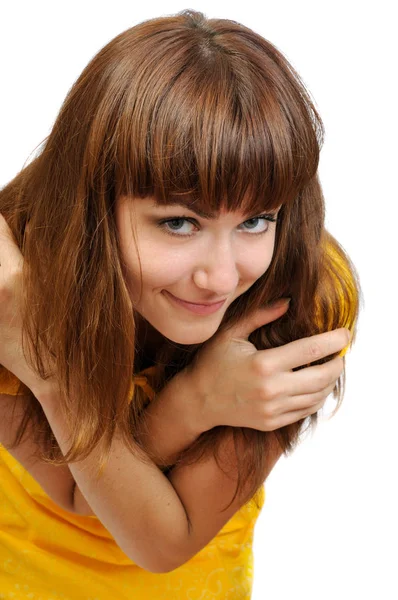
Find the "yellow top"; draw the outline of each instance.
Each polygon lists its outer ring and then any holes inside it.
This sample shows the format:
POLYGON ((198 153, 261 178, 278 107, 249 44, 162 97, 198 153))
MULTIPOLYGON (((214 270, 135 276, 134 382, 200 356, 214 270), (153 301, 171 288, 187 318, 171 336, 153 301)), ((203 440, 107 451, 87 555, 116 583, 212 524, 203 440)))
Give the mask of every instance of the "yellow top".
MULTIPOLYGON (((27 600, 250 600, 253 577, 252 543, 254 526, 259 512, 253 499, 239 510, 221 530, 211 542, 185 564, 170 573, 154 574, 139 567, 127 557, 117 545, 110 534, 95 516, 81 516, 66 511, 53 502, 27 470, 0 444, 0 599, 27 600)), ((11 374, 3 370, 0 380, 0 393, 17 395, 19 381, 11 374)), ((140 386, 151 400, 152 391, 144 375, 136 375, 132 383, 140 386)), ((261 509, 264 503, 265 492, 262 486, 256 496, 261 509)))
MULTIPOLYGON (((221 530, 210 543, 185 564, 170 573, 154 574, 141 569, 121 551, 109 533, 96 517, 76 515, 61 508, 53 502, 26 469, 0 444, 0 600, 181 600, 250 600, 253 577, 252 543, 254 526, 265 499, 264 486, 257 492, 258 510, 253 499, 240 509, 221 530)), ((350 274, 342 263, 339 254, 330 247, 330 255, 349 284, 348 294, 353 301, 348 311, 341 293, 341 303, 345 309, 343 325, 355 331, 356 290, 350 274)), ((12 374, 0 369, 0 392, 15 395, 24 391, 18 391, 19 382, 12 374)), ((143 373, 133 378, 132 386, 139 385, 151 400, 154 393, 143 373)), ((336 289, 342 288, 336 279, 336 289)), ((345 355, 348 345, 339 355, 345 355)))

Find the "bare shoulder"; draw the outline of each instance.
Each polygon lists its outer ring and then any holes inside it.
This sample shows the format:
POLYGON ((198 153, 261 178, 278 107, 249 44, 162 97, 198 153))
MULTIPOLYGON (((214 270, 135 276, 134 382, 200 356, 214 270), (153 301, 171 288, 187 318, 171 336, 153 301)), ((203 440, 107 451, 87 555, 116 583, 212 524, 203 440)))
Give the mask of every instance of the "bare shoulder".
POLYGON ((14 441, 18 429, 25 413, 27 401, 31 401, 30 397, 0 394, 0 442, 6 449, 30 474, 37 482, 51 499, 63 509, 74 512, 73 501, 75 482, 68 466, 62 466, 52 465, 38 459, 35 455, 38 449, 30 430, 29 425, 20 444, 16 447, 10 448, 14 441))

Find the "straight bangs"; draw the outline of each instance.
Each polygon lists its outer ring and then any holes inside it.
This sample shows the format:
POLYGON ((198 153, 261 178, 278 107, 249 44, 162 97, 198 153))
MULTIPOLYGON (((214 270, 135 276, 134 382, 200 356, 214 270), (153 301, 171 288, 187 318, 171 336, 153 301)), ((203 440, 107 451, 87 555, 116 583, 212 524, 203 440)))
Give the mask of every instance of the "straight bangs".
POLYGON ((153 197, 158 204, 183 203, 192 204, 211 214, 222 210, 241 211, 247 214, 271 210, 292 201, 316 173, 323 133, 322 123, 299 77, 275 47, 248 29, 231 21, 210 20, 209 24, 215 32, 211 37, 206 30, 184 28, 171 38, 164 23, 154 38, 146 38, 147 45, 139 68, 144 73, 152 72, 152 77, 141 77, 135 72, 140 84, 130 85, 116 125, 116 154, 118 193, 138 197, 153 197))
MULTIPOLYGON (((146 394, 130 381, 139 364, 136 322, 121 252, 114 208, 119 196, 152 197, 160 204, 186 203, 211 215, 223 210, 246 213, 247 218, 282 207, 276 228, 274 253, 267 271, 229 306, 219 327, 220 332, 247 317, 252 311, 284 296, 293 299, 285 314, 250 333, 249 340, 258 350, 272 349, 337 327, 349 327, 355 334, 360 286, 346 252, 324 228, 324 199, 317 171, 324 131, 322 122, 301 79, 287 60, 271 43, 236 21, 206 18, 202 13, 188 9, 176 15, 148 20, 121 33, 95 55, 68 93, 51 132, 39 155, 0 191, 0 213, 6 217, 25 260, 23 330, 32 364, 44 380, 56 373, 60 391, 59 406, 72 431, 68 452, 64 456, 42 409, 32 390, 13 447, 22 441, 29 425, 39 458, 54 464, 68 464, 85 458, 102 443, 97 465, 104 465, 111 452, 114 437, 121 433, 126 446, 141 460, 148 456, 157 465, 168 469, 192 464, 209 455, 216 459, 225 437, 233 435, 237 459, 238 489, 242 502, 248 501, 263 484, 274 439, 286 455, 298 444, 304 419, 270 432, 244 427, 218 426, 201 434, 194 443, 173 458, 158 457, 145 439, 146 394), (50 373, 44 358, 53 357, 55 366, 50 373)), ((154 386, 157 394, 173 376, 193 362, 201 344, 183 346, 172 343, 160 345, 154 386)), ((340 404, 345 390, 339 384, 334 390, 340 404)), ((332 355, 311 363, 320 364, 333 359, 332 355)))

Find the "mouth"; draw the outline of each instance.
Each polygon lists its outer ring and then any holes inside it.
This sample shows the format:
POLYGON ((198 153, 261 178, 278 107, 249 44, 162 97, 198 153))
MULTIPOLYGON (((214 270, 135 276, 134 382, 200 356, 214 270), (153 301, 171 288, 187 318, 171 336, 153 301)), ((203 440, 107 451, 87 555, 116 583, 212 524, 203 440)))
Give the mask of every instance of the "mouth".
POLYGON ((186 309, 196 314, 200 314, 204 315, 211 314, 219 310, 225 303, 226 299, 217 302, 211 303, 199 303, 189 302, 181 299, 175 296, 168 291, 164 290, 163 292, 174 304, 186 309))

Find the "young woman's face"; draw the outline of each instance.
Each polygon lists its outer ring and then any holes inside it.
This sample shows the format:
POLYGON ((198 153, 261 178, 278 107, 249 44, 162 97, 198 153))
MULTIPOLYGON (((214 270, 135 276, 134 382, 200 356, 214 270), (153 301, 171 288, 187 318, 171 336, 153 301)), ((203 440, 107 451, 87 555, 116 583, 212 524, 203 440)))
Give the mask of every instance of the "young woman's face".
MULTIPOLYGON (((249 288, 269 268, 274 248, 276 223, 265 219, 261 214, 247 214, 240 212, 220 212, 217 217, 207 218, 182 205, 159 206, 150 198, 145 199, 126 197, 120 197, 116 207, 116 219, 122 255, 125 264, 128 289, 136 310, 158 331, 168 339, 181 344, 193 344, 205 342, 216 332, 229 305, 249 288), (142 286, 140 274, 140 262, 142 271, 142 286)), ((277 216, 276 210, 271 216, 277 216)))

